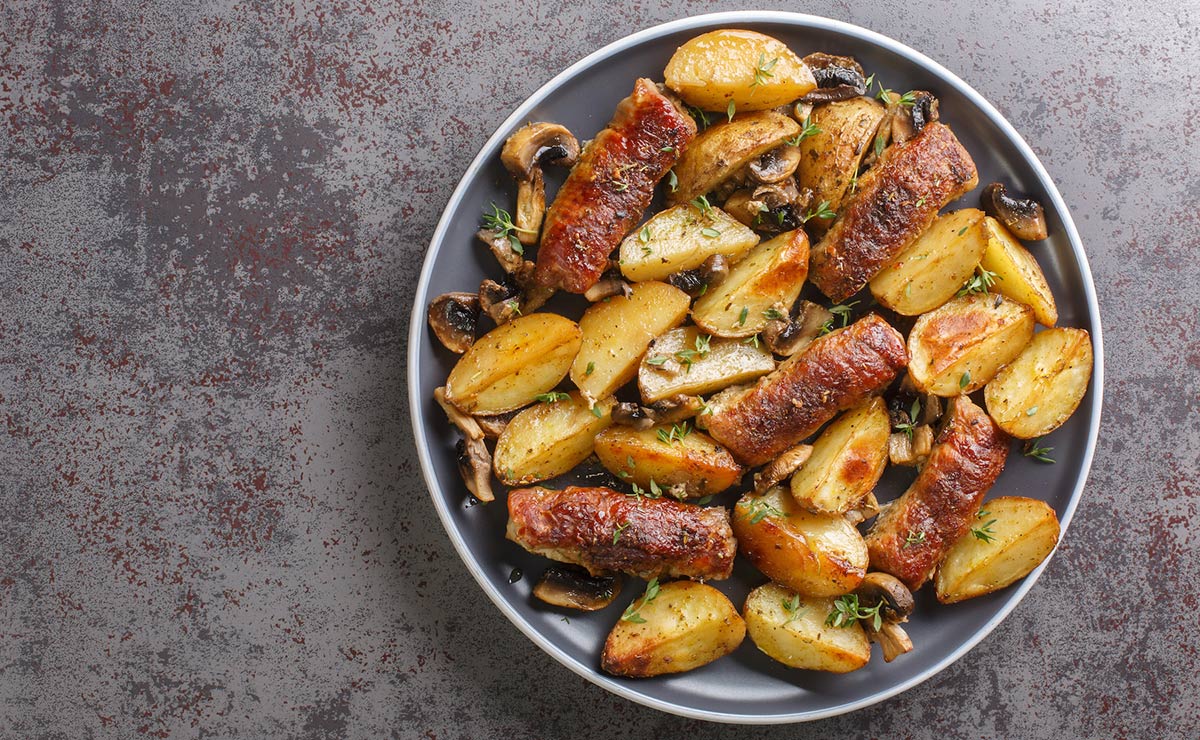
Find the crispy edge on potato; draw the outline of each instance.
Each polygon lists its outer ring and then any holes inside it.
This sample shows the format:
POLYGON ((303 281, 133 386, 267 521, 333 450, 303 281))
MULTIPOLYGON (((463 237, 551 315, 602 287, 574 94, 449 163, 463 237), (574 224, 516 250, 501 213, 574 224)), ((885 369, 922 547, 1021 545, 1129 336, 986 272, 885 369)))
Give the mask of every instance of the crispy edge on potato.
POLYGON ((1020 355, 1033 337, 1035 323, 1031 307, 995 294, 983 293, 960 296, 918 319, 909 335, 909 376, 918 390, 944 397, 951 397, 964 393, 971 393, 989 383, 1001 368, 1020 355))
POLYGON ((953 603, 986 594, 1006 587, 1028 575, 1051 554, 1060 538, 1060 526, 1054 510, 1043 501, 1022 497, 1000 497, 984 503, 984 509, 979 512, 973 530, 959 538, 949 549, 939 565, 935 578, 936 595, 940 603, 953 603))
POLYGON ((565 377, 581 345, 581 331, 579 325, 567 318, 553 313, 533 313, 512 320, 492 330, 475 342, 458 361, 448 376, 445 388, 446 399, 456 407, 469 414, 494 415, 517 409, 532 402, 537 395, 550 391, 565 377))
POLYGON ((664 489, 680 486, 685 496, 697 498, 718 493, 737 483, 744 471, 730 453, 704 433, 692 430, 678 438, 672 435, 672 425, 661 425, 642 430, 617 425, 606 429, 595 438, 595 453, 604 467, 626 483, 635 484, 643 489, 651 489, 651 482, 664 489))
POLYGON ((760 496, 748 493, 739 500, 732 515, 732 527, 741 553, 767 577, 801 593, 816 596, 834 596, 850 592, 861 583, 868 565, 867 546, 860 532, 841 515, 819 514, 803 510, 783 487, 775 487, 760 496))
POLYGON ((812 454, 791 479, 789 487, 792 497, 801 507, 818 513, 841 514, 855 508, 872 491, 882 475, 888 459, 888 443, 891 430, 886 404, 881 397, 874 397, 843 413, 829 424, 812 445, 812 454))
MULTIPOLYGON (((820 130, 799 142, 801 161, 798 171, 798 185, 812 191, 814 203, 827 202, 830 209, 837 213, 857 175, 865 153, 869 150, 886 112, 886 107, 875 99, 864 96, 830 103, 815 107, 808 121, 820 130)), ((828 225, 815 218, 811 225, 828 225)))
POLYGON ((1057 429, 1073 415, 1086 393, 1091 377, 1094 357, 1089 333, 1084 329, 1057 327, 1039 332, 1014 360, 998 372, 985 388, 984 397, 989 414, 1001 428, 1015 437, 1029 439, 1043 436, 1057 429))
POLYGON ((667 194, 668 205, 686 203, 709 192, 757 158, 800 133, 799 124, 789 116, 770 110, 765 110, 736 116, 732 121, 717 123, 700 133, 684 151, 674 169, 677 179, 675 190, 667 194))
POLYGON ((499 435, 493 457, 493 468, 496 475, 506 486, 524 485, 549 479, 568 472, 592 454, 596 435, 612 423, 611 411, 616 402, 610 397, 596 402, 594 407, 577 390, 562 398, 557 394, 552 401, 542 402, 523 410, 510 421, 499 435))
POLYGON ((835 627, 825 623, 834 605, 834 597, 804 596, 775 583, 767 583, 749 592, 743 611, 748 634, 758 649, 771 658, 792 668, 845 673, 864 667, 870 660, 870 643, 861 625, 854 623, 844 627, 835 627))
POLYGON ((809 241, 803 228, 781 234, 757 246, 735 265, 725 280, 696 301, 692 309, 692 317, 697 325, 717 336, 738 338, 751 336, 762 331, 772 315, 787 316, 800 293, 808 273, 809 241))

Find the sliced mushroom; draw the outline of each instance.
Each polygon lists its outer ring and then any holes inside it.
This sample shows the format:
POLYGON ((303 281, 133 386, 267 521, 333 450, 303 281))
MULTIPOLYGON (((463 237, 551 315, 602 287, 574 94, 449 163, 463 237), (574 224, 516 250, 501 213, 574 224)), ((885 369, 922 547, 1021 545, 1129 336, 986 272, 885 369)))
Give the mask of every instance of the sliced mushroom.
POLYGON ((801 301, 799 315, 794 319, 768 321, 762 333, 762 337, 766 345, 774 354, 789 357, 803 351, 819 336, 825 324, 833 318, 833 314, 818 304, 806 300, 801 301))
POLYGON ((496 230, 490 229, 482 229, 477 232, 477 238, 488 246, 506 274, 517 276, 523 276, 532 269, 532 263, 527 262, 517 250, 509 237, 496 230))
POLYGON ((984 211, 999 221, 1021 240, 1031 241, 1044 239, 1049 235, 1043 207, 1038 201, 1030 197, 1016 197, 1009 195, 1005 186, 998 182, 993 182, 984 189, 981 196, 981 203, 984 211))
POLYGON ((889 104, 890 112, 890 130, 893 143, 902 143, 910 139, 918 133, 928 124, 939 120, 938 101, 934 95, 926 91, 914 90, 906 94, 912 97, 912 104, 901 103, 899 95, 889 104))
POLYGON ((699 267, 674 273, 668 277, 668 282, 691 296, 696 297, 721 284, 729 274, 730 268, 728 258, 720 253, 709 256, 699 267))
POLYGON ((485 438, 493 440, 497 439, 507 426, 512 419, 521 410, 519 409, 508 413, 489 416, 477 416, 473 417, 476 422, 482 431, 485 438))
POLYGON ((803 60, 812 73, 818 87, 799 99, 801 103, 819 104, 849 99, 866 94, 866 79, 863 69, 853 58, 819 53, 807 55, 803 60))
POLYGON ((748 172, 750 179, 761 184, 768 184, 779 183, 792 176, 796 171, 800 162, 800 148, 796 146, 784 145, 770 150, 751 162, 748 166, 748 172))
POLYGON ((761 494, 781 482, 807 461, 813 450, 812 445, 799 444, 786 451, 753 476, 754 490, 756 494, 761 494))
POLYGON ((514 286, 499 283, 490 279, 486 279, 481 282, 479 292, 479 300, 482 311, 487 315, 498 325, 504 324, 522 313, 520 292, 514 286))
POLYGON ((880 510, 880 505, 873 491, 868 493, 860 503, 853 509, 846 512, 845 517, 852 524, 856 525, 878 515, 880 510))
POLYGON ((894 432, 889 437, 888 451, 891 464, 905 466, 918 466, 924 463, 931 452, 934 435, 932 426, 924 424, 913 428, 911 436, 905 431, 894 432))
POLYGON ((913 431, 912 449, 915 459, 922 465, 931 453, 934 439, 933 427, 927 424, 916 426, 913 431))
POLYGON ((484 442, 484 432, 474 418, 461 412, 446 400, 444 386, 434 390, 434 399, 444 411, 451 423, 463 433, 464 438, 459 440, 456 447, 459 470, 468 489, 478 500, 486 502, 494 500, 494 494, 491 487, 492 457, 484 442))
POLYGON ((544 602, 555 606, 586 611, 596 611, 607 607, 615 598, 622 588, 622 579, 620 575, 602 575, 594 576, 581 567, 565 564, 553 564, 546 569, 532 591, 534 596, 544 602))
POLYGON ((632 294, 632 287, 618 274, 609 274, 604 276, 592 286, 585 291, 584 295, 587 300, 594 303, 616 295, 623 295, 627 297, 632 294))
POLYGON ((615 424, 631 427, 640 431, 648 429, 655 425, 656 421, 651 414, 650 410, 633 402, 620 402, 614 406, 611 412, 611 418, 615 424))
POLYGON ((430 303, 427 317, 428 323, 441 344, 454 353, 462 354, 473 344, 476 324, 480 310, 479 297, 475 294, 460 292, 441 294, 430 303))
POLYGON ((900 625, 906 621, 914 608, 914 600, 911 591, 900 581, 887 573, 873 572, 867 574, 862 582, 854 592, 858 597, 860 605, 869 609, 882 604, 879 612, 882 623, 877 631, 873 620, 863 620, 869 640, 880 643, 886 663, 890 662, 900 655, 911 651, 913 646, 910 638, 900 625))
POLYGON ((545 211, 545 192, 542 166, 550 164, 568 166, 573 165, 579 155, 579 144, 575 137, 564 127, 558 124, 543 122, 529 123, 512 134, 506 142, 501 154, 501 161, 518 182, 518 200, 514 222, 517 228, 517 237, 523 245, 531 245, 536 243, 545 211))
POLYGON ((651 405, 650 411, 656 422, 661 424, 676 423, 697 416, 704 408, 704 401, 698 396, 683 394, 678 394, 659 401, 651 405))

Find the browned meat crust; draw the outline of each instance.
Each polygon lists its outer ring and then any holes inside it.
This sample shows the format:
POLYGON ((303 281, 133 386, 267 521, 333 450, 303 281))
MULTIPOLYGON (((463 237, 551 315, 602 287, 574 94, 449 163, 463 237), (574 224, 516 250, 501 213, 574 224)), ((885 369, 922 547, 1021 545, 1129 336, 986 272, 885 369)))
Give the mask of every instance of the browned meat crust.
POLYGON ((696 123, 648 79, 638 79, 633 94, 620 103, 610 124, 583 151, 548 211, 537 258, 535 277, 539 285, 581 294, 598 281, 619 241, 635 227, 652 199, 654 187, 676 162, 681 151, 696 135, 696 123))
POLYGON ((1009 438, 985 412, 963 395, 953 400, 930 457, 909 489, 880 515, 867 538, 871 567, 892 574, 915 590, 927 581, 951 544, 966 533, 971 526, 985 494, 1003 470, 1009 449, 1009 438))
POLYGON ((538 487, 512 490, 508 495, 509 520, 506 537, 530 551, 558 561, 581 565, 594 574, 617 571, 643 578, 664 577, 685 577, 697 579, 726 579, 731 574, 736 548, 727 510, 721 507, 702 507, 666 499, 635 498, 604 487, 569 487, 560 491, 538 487))
POLYGON ((975 187, 979 180, 971 156, 944 124, 932 123, 907 142, 888 148, 880 162, 863 176, 855 193, 839 214, 839 218, 812 251, 810 280, 833 301, 840 302, 855 294, 893 258, 927 229, 943 206, 975 187))
POLYGON ((732 451, 739 460, 750 466, 766 463, 813 433, 837 413, 884 389, 908 362, 904 340, 898 332, 875 314, 870 314, 844 329, 818 339, 804 352, 790 359, 729 406, 715 412, 708 421, 708 433, 732 451))

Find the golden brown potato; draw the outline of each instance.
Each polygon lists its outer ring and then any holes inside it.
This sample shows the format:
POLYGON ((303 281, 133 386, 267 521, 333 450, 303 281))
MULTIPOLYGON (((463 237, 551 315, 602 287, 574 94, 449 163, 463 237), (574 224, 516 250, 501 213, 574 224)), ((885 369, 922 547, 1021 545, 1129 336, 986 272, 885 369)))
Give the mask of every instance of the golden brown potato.
POLYGON ((582 342, 570 371, 571 380, 587 396, 594 399, 607 397, 635 376, 639 362, 653 339, 682 322, 688 311, 690 300, 686 293, 666 283, 648 281, 634 284, 630 296, 615 296, 594 304, 585 311, 578 324, 582 334, 582 342))
POLYGON ((553 392, 543 396, 543 401, 522 411, 509 422, 499 436, 493 458, 493 468, 498 478, 508 486, 524 485, 544 480, 566 473, 592 454, 595 436, 612 423, 611 410, 615 402, 612 398, 600 399, 593 409, 579 392, 563 394, 553 392))
POLYGON ((986 250, 981 260, 982 268, 995 273, 998 280, 991 290, 1031 306, 1038 323, 1052 328, 1057 320, 1057 308, 1052 294, 1041 269, 1033 255, 1001 224, 993 218, 989 217, 983 220, 986 236, 986 250))
POLYGON ((983 293, 960 296, 918 319, 909 336, 908 347, 910 355, 909 376, 920 391, 947 397, 973 392, 988 383, 1002 367, 1017 357, 1033 337, 1034 320, 1032 309, 1028 306, 1005 298, 997 294, 983 293))
POLYGON ((790 103, 817 87, 812 73, 800 58, 779 40, 756 32, 738 29, 721 29, 695 37, 678 48, 669 61, 664 72, 666 85, 690 105, 706 110, 725 112, 731 100, 738 111, 765 110, 790 103))
POLYGON ((631 281, 662 280, 674 273, 698 267, 712 255, 721 254, 736 262, 759 241, 759 235, 715 206, 704 211, 692 204, 681 204, 658 213, 623 241, 620 248, 620 266, 623 275, 631 281))
POLYGON ((706 395, 735 384, 748 382, 774 370, 775 362, 770 352, 761 345, 734 339, 724 339, 703 334, 698 327, 688 326, 674 329, 655 339, 645 354, 638 371, 638 385, 644 403, 648 404, 680 394, 693 395, 706 395))
POLYGON ((459 360, 447 378, 445 394, 448 401, 465 413, 480 415, 499 414, 519 408, 533 401, 537 395, 550 391, 564 378, 581 347, 581 329, 574 322, 560 315, 548 313, 535 313, 515 319, 496 328, 475 342, 459 360))
POLYGON ((825 623, 834 608, 834 598, 828 597, 802 596, 776 583, 769 583, 755 589, 748 595, 744 609, 746 628, 752 640, 759 649, 773 659, 794 668, 844 673, 856 670, 866 665, 870 657, 870 643, 861 625, 856 622, 844 627, 834 627, 825 623))
POLYGON ((1000 497, 984 504, 971 531, 964 535, 952 545, 939 565, 935 580, 937 599, 943 603, 953 603, 999 590, 1026 576, 1051 554, 1059 539, 1060 527, 1054 510, 1042 501, 1021 497, 1000 497))
POLYGON ((746 626, 736 609, 726 596, 714 587, 694 581, 676 581, 659 585, 656 579, 648 585, 646 592, 631 604, 606 638, 600 665, 605 672, 618 676, 645 677, 689 671, 727 655, 739 646, 745 637, 746 626))
POLYGON ((871 292, 880 303, 902 315, 913 316, 932 311, 953 298, 958 290, 971 278, 984 255, 987 244, 982 211, 969 208, 942 215, 915 241, 884 267, 870 283, 871 292))
POLYGON ((844 413, 829 425, 813 444, 812 454, 791 479, 790 493, 801 507, 818 513, 841 514, 855 508, 872 491, 882 474, 887 462, 890 422, 885 402, 880 397, 875 397, 844 413))
POLYGON ((690 423, 685 422, 675 425, 662 425, 640 431, 626 426, 611 426, 595 438, 595 451, 602 465, 621 479, 653 493, 651 481, 662 491, 680 484, 686 496, 698 498, 725 490, 737 482, 743 470, 730 453, 705 434, 691 429, 690 423))
POLYGON ((1024 439, 1040 437, 1058 428, 1072 415, 1086 393, 1093 367, 1093 352, 1088 332, 1082 329, 1068 328, 1053 328, 1038 333, 1020 355, 998 373, 985 389, 985 400, 988 412, 1000 427, 1013 436, 1024 439))
POLYGON ((808 273, 809 242, 804 229, 796 229, 779 235, 757 246, 740 262, 735 265, 726 279, 697 300, 692 311, 693 321, 704 330, 721 337, 749 337, 761 331, 772 317, 779 318, 787 314, 798 297, 808 273))
POLYGON ((732 524, 739 551, 768 578, 806 595, 829 596, 850 592, 862 582, 868 563, 867 547, 859 531, 842 516, 812 513, 802 509, 783 487, 775 487, 760 496, 749 494, 742 497, 734 509, 732 524))
MULTIPOLYGON (((833 102, 815 107, 808 121, 820 131, 800 141, 801 158, 798 173, 799 186, 812 190, 814 203, 828 202, 830 209, 836 212, 854 181, 864 155, 870 150, 878 128, 886 113, 886 107, 873 98, 859 97, 848 100, 833 102)), ((814 225, 821 223, 813 220, 814 225)))
POLYGON ((800 128, 794 119, 779 112, 765 110, 736 116, 733 120, 714 124, 700 134, 683 152, 674 169, 677 179, 675 190, 667 194, 668 203, 672 205, 688 202, 709 192, 763 154, 799 134, 800 128))

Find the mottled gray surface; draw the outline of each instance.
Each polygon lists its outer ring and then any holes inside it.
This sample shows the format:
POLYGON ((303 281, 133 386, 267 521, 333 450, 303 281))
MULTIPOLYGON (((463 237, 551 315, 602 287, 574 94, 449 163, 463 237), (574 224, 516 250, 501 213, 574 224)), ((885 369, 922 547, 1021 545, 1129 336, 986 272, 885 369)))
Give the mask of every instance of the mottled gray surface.
POLYGON ((1200 10, 1189 0, 1128 8, 1097 2, 918 7, 911 3, 767 5, 828 15, 887 33, 941 61, 992 100, 1028 139, 1059 185, 1082 233, 1100 294, 1108 351, 1104 431, 1090 483, 1069 535, 1041 581, 1010 618, 965 659, 921 687, 866 711, 814 725, 742 730, 671 718, 606 694, 538 652, 482 595, 449 545, 420 481, 407 420, 404 357, 408 308, 425 244, 457 178, 494 127, 536 86, 588 51, 646 25, 735 3, 652 4, 407 2, 91 3, 10 0, 0 7, 0 510, 0 737, 547 737, 1196 737, 1200 730, 1195 630, 1200 542, 1189 526, 1200 496, 1200 352, 1194 336, 1200 323, 1199 98, 1191 93, 1200 10))

